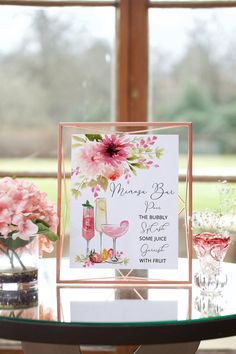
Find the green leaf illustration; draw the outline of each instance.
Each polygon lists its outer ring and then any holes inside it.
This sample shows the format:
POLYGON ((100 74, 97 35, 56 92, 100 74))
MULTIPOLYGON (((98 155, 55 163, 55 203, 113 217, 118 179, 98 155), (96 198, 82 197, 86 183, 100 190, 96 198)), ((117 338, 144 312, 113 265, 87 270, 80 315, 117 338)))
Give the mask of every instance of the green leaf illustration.
POLYGON ((82 260, 80 256, 78 254, 75 258, 75 262, 79 263, 83 261, 82 260))
POLYGON ((72 196, 76 199, 81 195, 81 192, 77 189, 73 189, 75 188, 71 189, 72 196))
POLYGON ((108 181, 106 177, 100 176, 98 179, 98 184, 102 187, 104 191, 106 191, 108 186, 108 181))
POLYGON ((160 148, 156 148, 155 150, 155 154, 158 160, 159 159, 160 159, 164 152, 164 149, 160 148))
POLYGON ((102 136, 99 134, 85 134, 85 135, 89 141, 100 141, 102 140, 102 136))
POLYGON ((85 262, 89 260, 89 257, 88 256, 80 255, 82 256, 76 255, 74 260, 76 263, 80 263, 85 262))
POLYGON ((93 209, 93 206, 90 204, 89 200, 86 200, 86 203, 83 203, 82 206, 90 209, 93 209))
POLYGON ((153 154, 149 153, 148 155, 149 159, 153 160, 154 156, 153 154))
POLYGON ((129 261, 129 259, 128 258, 124 258, 123 263, 125 264, 123 265, 128 265, 129 261))
POLYGON ((129 165, 129 167, 132 173, 136 176, 137 176, 137 173, 135 169, 132 165, 129 165))
POLYGON ((98 181, 93 179, 94 180, 91 180, 88 184, 89 187, 96 187, 96 186, 98 183, 98 181))
POLYGON ((145 167, 142 163, 132 163, 131 165, 134 167, 136 167, 140 169, 146 169, 146 165, 145 167))
POLYGON ((138 156, 134 156, 136 155, 129 157, 126 159, 129 161, 133 161, 138 159, 138 156))

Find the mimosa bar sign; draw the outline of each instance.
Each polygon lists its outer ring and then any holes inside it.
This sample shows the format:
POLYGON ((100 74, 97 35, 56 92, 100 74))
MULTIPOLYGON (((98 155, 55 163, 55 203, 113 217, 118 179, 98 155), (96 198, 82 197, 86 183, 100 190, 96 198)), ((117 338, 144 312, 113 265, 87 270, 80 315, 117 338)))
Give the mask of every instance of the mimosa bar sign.
POLYGON ((177 269, 178 251, 178 174, 179 144, 177 135, 134 135, 123 133, 72 135, 71 204, 70 257, 71 267, 97 268, 144 269, 177 269))

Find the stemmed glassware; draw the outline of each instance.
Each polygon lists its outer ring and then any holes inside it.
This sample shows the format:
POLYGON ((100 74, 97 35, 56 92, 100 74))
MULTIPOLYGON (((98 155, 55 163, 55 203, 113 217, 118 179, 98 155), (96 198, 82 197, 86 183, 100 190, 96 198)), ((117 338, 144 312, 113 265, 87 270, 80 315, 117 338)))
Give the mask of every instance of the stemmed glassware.
POLYGON ((208 294, 212 292, 217 293, 221 292, 222 288, 226 285, 227 281, 227 275, 222 269, 222 263, 230 244, 230 236, 226 235, 207 232, 202 232, 194 235, 193 240, 193 245, 200 263, 200 267, 199 271, 195 274, 194 279, 196 285, 201 288, 202 293, 208 294))
POLYGON ((96 199, 95 214, 95 227, 96 231, 98 231, 100 235, 100 254, 101 254, 103 250, 102 237, 103 232, 102 228, 102 224, 107 224, 107 210, 106 199, 104 198, 98 198, 96 199))
POLYGON ((89 241, 95 236, 94 225, 94 209, 92 205, 90 204, 88 200, 87 200, 85 204, 82 204, 83 208, 83 212, 82 231, 82 237, 87 241, 87 245, 86 254, 89 254, 89 241))
POLYGON ((86 254, 89 255, 90 253, 89 246, 89 242, 95 235, 95 229, 100 235, 100 256, 103 251, 103 233, 112 238, 113 240, 113 247, 111 259, 111 263, 119 263, 119 255, 117 258, 116 245, 116 239, 122 236, 127 233, 129 226, 129 221, 125 220, 121 221, 120 224, 107 224, 107 209, 106 198, 97 198, 95 202, 95 216, 94 213, 94 208, 88 200, 83 205, 82 203, 83 209, 82 232, 82 237, 87 241, 87 245, 86 254))
POLYGON ((113 239, 113 255, 111 261, 113 263, 118 263, 119 261, 116 254, 116 240, 117 238, 122 236, 128 231, 129 223, 126 219, 119 224, 102 224, 101 227, 102 230, 105 234, 113 239))

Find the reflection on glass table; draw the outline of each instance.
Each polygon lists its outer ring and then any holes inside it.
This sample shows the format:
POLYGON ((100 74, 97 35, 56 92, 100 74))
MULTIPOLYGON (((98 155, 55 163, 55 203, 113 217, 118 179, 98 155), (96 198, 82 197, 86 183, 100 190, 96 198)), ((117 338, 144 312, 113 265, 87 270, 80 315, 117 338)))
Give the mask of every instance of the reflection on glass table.
MULTIPOLYGON (((93 287, 55 286, 55 260, 49 259, 41 261, 39 276, 38 303, 28 308, 22 308, 0 309, 0 336, 7 339, 20 340, 24 342, 49 342, 53 345, 63 344, 68 348, 64 353, 69 353, 73 346, 84 345, 126 345, 139 344, 143 345, 137 353, 158 353, 157 345, 168 344, 172 352, 176 342, 190 342, 187 347, 181 348, 187 353, 194 353, 201 339, 206 339, 230 336, 236 334, 236 303, 234 297, 236 264, 225 263, 225 270, 228 276, 228 283, 222 292, 217 294, 211 293, 204 296, 196 286, 174 287, 170 288, 158 287, 93 287), (147 350, 146 345, 151 345, 147 350)), ((33 346, 34 354, 37 354, 37 348, 31 343, 31 351, 33 346)), ((197 271, 197 262, 194 261, 194 271, 197 271)), ((28 353, 26 344, 25 352, 28 353)))

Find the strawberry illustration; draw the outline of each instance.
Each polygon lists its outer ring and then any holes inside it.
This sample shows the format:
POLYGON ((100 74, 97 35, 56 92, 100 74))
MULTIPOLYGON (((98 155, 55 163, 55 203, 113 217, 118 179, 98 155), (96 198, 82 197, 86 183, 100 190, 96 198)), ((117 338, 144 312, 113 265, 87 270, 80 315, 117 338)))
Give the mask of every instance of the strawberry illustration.
POLYGON ((94 251, 90 253, 89 258, 92 263, 101 263, 101 258, 99 253, 98 255, 98 253, 94 251))

